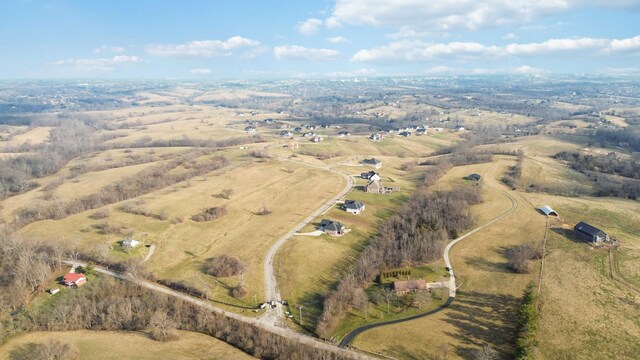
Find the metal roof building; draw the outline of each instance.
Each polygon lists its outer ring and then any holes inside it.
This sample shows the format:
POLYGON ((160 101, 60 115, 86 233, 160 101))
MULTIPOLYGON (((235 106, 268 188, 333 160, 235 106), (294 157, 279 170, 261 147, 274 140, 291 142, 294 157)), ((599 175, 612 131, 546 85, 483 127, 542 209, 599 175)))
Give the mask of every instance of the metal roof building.
POLYGON ((558 216, 558 213, 552 209, 552 208, 547 205, 540 207, 539 210, 541 211, 547 216, 558 216))

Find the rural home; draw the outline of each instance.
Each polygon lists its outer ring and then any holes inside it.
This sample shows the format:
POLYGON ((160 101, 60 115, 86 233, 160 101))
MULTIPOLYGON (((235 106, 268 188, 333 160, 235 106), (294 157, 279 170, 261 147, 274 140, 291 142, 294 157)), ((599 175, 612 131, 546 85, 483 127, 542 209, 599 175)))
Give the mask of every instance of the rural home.
POLYGON ((315 143, 319 143, 319 142, 323 141, 323 138, 319 136, 315 135, 317 136, 312 136, 314 137, 310 140, 315 143))
POLYGON ((456 125, 454 129, 456 130, 454 131, 464 131, 465 129, 464 127, 460 125, 456 125))
POLYGON ((343 207, 346 211, 352 214, 359 214, 363 211, 365 210, 365 206, 362 202, 355 200, 345 200, 343 207))
POLYGON ((383 139, 384 138, 382 134, 378 133, 373 133, 370 137, 371 140, 375 141, 379 141, 383 139))
POLYGON ((121 244, 123 248, 128 248, 130 249, 135 247, 140 244, 140 241, 134 239, 126 238, 125 239, 121 241, 123 242, 121 244))
POLYGON ((377 169, 378 169, 382 167, 382 161, 378 159, 374 158, 370 158, 372 159, 365 159, 361 162, 365 165, 367 165, 375 167, 377 169))
POLYGON ((419 128, 416 130, 416 134, 419 135, 423 135, 427 133, 427 129, 423 128, 419 128))
POLYGON ((427 289, 427 285, 425 280, 420 279, 418 280, 394 281, 392 285, 392 289, 396 292, 397 295, 401 295, 410 292, 427 289))
POLYGON ((293 134, 289 131, 284 130, 279 133, 279 136, 284 137, 291 137, 293 134))
POLYGON ((371 180, 364 188, 365 192, 369 193, 382 194, 389 194, 399 190, 399 188, 391 187, 387 187, 383 186, 380 180, 371 180))
POLYGON ((350 136, 351 134, 347 131, 340 131, 339 133, 338 131, 338 136, 341 137, 350 136))
POLYGON ((252 133, 256 131, 256 128, 253 126, 246 126, 244 130, 248 133, 252 133))
POLYGON ((610 239, 606 233, 599 229, 595 227, 583 222, 579 222, 574 228, 574 232, 578 238, 584 241, 596 243, 606 241, 607 243, 610 239))
POLYGON ((335 221, 326 219, 322 219, 320 225, 320 230, 324 231, 327 234, 334 236, 340 236, 345 234, 346 232, 346 228, 342 223, 335 221))
POLYGON ((71 287, 72 286, 79 286, 83 285, 86 281, 86 278, 84 274, 78 273, 67 273, 63 278, 62 283, 67 286, 71 287))
POLYGON ((379 175, 379 174, 372 170, 372 171, 361 173, 360 177, 363 179, 370 180, 379 180, 381 179, 379 175))
POLYGON ((409 131, 403 131, 398 134, 401 136, 407 137, 411 136, 411 133, 409 131))

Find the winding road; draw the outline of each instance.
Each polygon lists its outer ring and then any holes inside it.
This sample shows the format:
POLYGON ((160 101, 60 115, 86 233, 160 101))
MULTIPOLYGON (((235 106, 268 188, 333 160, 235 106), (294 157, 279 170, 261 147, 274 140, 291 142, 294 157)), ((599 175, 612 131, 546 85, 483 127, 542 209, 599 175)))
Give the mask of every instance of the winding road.
MULTIPOLYGON (((351 190, 355 184, 354 178, 329 167, 314 165, 301 162, 294 162, 288 159, 278 158, 281 161, 285 161, 312 167, 332 172, 340 175, 345 179, 347 183, 340 193, 329 200, 292 229, 276 241, 269 249, 264 260, 265 288, 265 301, 282 301, 275 273, 274 265, 274 261, 276 253, 285 243, 288 240, 317 217, 324 213, 351 190)), ((284 327, 284 310, 280 303, 276 303, 276 306, 268 309, 259 319, 264 322, 275 326, 284 327)))
MULTIPOLYGON (((455 299, 457 287, 454 273, 449 256, 450 251, 455 245, 469 236, 474 234, 479 231, 508 216, 518 209, 518 201, 508 191, 501 188, 497 188, 501 192, 507 196, 511 202, 511 208, 498 215, 489 221, 452 241, 447 245, 444 251, 444 261, 448 269, 449 277, 448 287, 449 289, 449 296, 447 300, 444 304, 437 308, 427 312, 403 318, 365 325, 357 328, 349 332, 341 341, 339 347, 346 347, 360 334, 370 329, 383 326, 405 322, 428 316, 441 311, 445 309, 452 304, 455 299)), ((497 187, 492 186, 495 190, 497 187)))

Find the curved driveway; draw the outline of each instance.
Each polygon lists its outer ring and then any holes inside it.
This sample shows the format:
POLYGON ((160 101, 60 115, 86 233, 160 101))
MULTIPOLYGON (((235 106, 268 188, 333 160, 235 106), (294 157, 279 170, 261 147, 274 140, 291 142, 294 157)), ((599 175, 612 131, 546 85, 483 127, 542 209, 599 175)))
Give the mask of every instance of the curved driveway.
POLYGON ((339 347, 347 347, 357 336, 363 332, 373 328, 410 321, 423 317, 428 316, 441 311, 448 307, 455 299, 457 287, 454 274, 449 256, 450 251, 452 247, 469 236, 489 226, 516 211, 518 207, 518 202, 509 192, 503 189, 498 189, 508 197, 511 202, 511 208, 500 214, 486 223, 463 235, 450 242, 446 247, 444 251, 444 260, 450 276, 448 285, 449 291, 449 297, 445 303, 439 307, 430 311, 404 318, 366 325, 357 328, 349 332, 341 341, 339 347))

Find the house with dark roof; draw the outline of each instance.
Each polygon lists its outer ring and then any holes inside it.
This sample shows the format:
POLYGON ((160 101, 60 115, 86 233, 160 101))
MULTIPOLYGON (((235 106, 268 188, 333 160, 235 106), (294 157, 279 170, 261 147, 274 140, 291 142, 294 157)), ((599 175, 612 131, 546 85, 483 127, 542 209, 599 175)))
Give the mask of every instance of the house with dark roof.
POLYGON ((345 200, 343 207, 346 211, 352 214, 359 214, 363 211, 365 210, 365 205, 361 201, 353 200, 345 200))
POLYGON ((393 282, 392 287, 396 294, 400 295, 415 291, 423 290, 427 289, 427 285, 425 280, 420 279, 418 280, 396 281, 393 282))
POLYGON ((382 161, 378 159, 374 158, 370 158, 372 159, 364 159, 362 162, 362 164, 372 166, 378 169, 382 167, 382 161))
POLYGON ((468 180, 475 181, 479 181, 481 179, 481 175, 477 174, 478 173, 474 173, 469 175, 465 178, 468 180))
POLYGON ((327 219, 322 219, 320 223, 320 230, 324 231, 327 234, 334 236, 340 236, 345 234, 346 232, 346 227, 342 223, 335 221, 327 219))
POLYGON ((244 130, 249 133, 255 132, 256 130, 257 129, 253 126, 246 126, 244 130))
POLYGON ((291 137, 293 135, 290 131, 284 130, 279 133, 279 136, 284 137, 291 137))
POLYGON ((597 243, 605 241, 606 243, 610 240, 609 236, 601 230, 595 227, 584 222, 580 222, 574 226, 574 234, 583 241, 597 243))
POLYGON ((372 170, 372 171, 361 173, 360 177, 363 179, 370 180, 380 180, 380 178, 379 174, 372 170))

